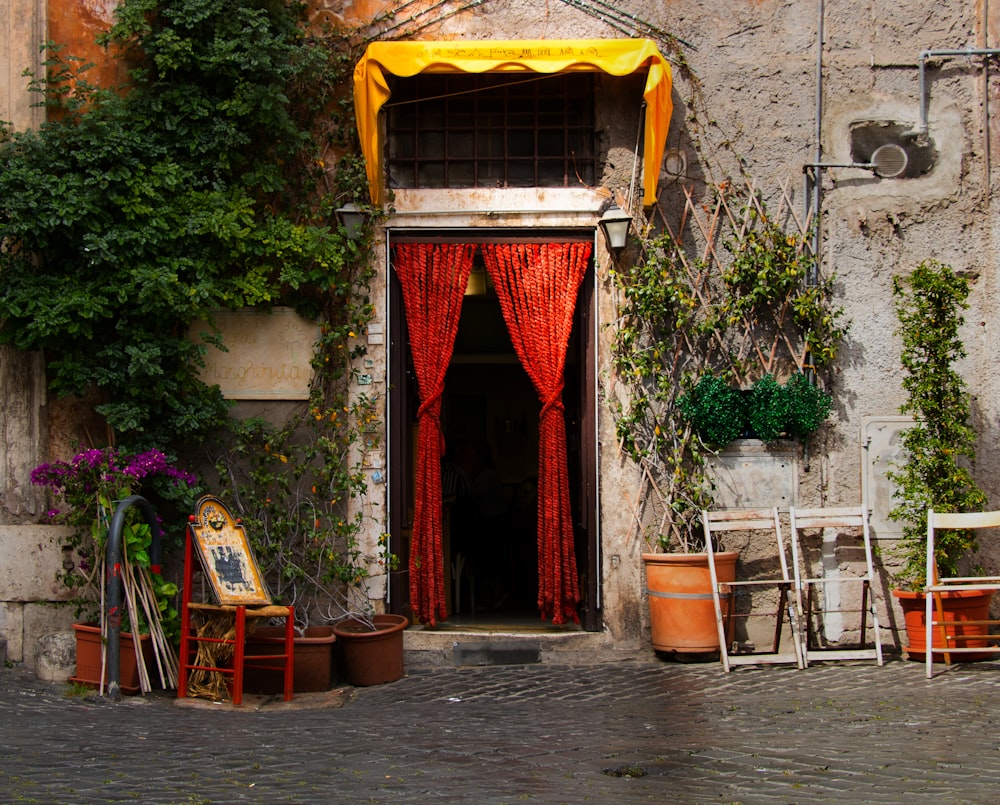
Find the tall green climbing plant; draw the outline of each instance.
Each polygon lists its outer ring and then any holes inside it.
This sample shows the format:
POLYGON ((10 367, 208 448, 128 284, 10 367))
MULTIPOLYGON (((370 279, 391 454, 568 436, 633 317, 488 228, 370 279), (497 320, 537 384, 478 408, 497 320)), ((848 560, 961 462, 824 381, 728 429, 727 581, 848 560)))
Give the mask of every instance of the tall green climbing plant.
MULTIPOLYGON (((926 518, 928 508, 946 512, 981 511, 987 498, 974 481, 968 467, 975 458, 975 431, 969 426, 970 398, 966 385, 954 365, 967 354, 959 333, 968 304, 969 284, 949 266, 930 259, 920 264, 908 277, 893 279, 893 291, 902 342, 901 361, 905 374, 902 387, 908 395, 899 412, 914 416, 914 424, 902 433, 903 460, 889 471, 888 478, 897 485, 896 504, 889 513, 890 519, 904 523, 898 556, 904 562, 897 579, 903 586, 918 587, 926 577, 926 518)), ((945 530, 936 536, 936 559, 941 575, 959 576, 959 562, 977 548, 974 531, 945 530)))
POLYGON ((352 56, 346 37, 308 29, 303 4, 264 0, 122 0, 114 24, 102 40, 131 67, 124 87, 100 88, 88 84, 83 66, 50 44, 45 76, 35 77, 32 88, 53 111, 38 131, 2 132, 0 146, 0 341, 45 353, 52 392, 62 396, 98 390, 101 412, 120 443, 135 447, 197 441, 225 419, 227 407, 217 388, 206 386, 197 375, 207 342, 187 337, 191 321, 211 319, 214 310, 289 304, 345 333, 359 326, 337 301, 363 294, 363 250, 334 225, 333 210, 344 200, 363 201, 363 173, 350 146, 353 129, 347 116, 352 56))

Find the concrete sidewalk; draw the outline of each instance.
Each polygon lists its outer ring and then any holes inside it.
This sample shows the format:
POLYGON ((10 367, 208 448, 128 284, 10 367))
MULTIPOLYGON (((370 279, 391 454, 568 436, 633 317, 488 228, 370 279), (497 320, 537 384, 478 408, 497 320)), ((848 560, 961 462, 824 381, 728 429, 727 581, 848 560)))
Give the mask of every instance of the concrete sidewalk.
POLYGON ((585 666, 535 665, 413 670, 395 684, 301 696, 292 705, 252 697, 242 710, 206 702, 180 703, 169 693, 127 698, 117 705, 99 697, 67 697, 66 686, 40 682, 20 667, 0 669, 0 798, 4 802, 77 803, 479 803, 737 803, 776 802, 993 803, 1000 795, 1000 663, 982 663, 946 670, 928 682, 921 663, 892 660, 880 668, 872 664, 826 664, 800 671, 786 667, 742 667, 726 675, 719 665, 665 662, 653 658, 585 666))

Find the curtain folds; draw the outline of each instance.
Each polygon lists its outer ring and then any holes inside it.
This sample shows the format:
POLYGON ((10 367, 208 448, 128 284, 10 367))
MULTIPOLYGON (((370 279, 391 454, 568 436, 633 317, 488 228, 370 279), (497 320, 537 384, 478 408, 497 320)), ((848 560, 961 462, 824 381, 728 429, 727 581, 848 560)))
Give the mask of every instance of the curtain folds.
POLYGON ((419 397, 414 513, 409 565, 411 608, 420 621, 431 625, 447 617, 442 548, 443 513, 441 487, 441 461, 445 446, 440 419, 444 380, 453 351, 464 294, 472 266, 475 246, 468 244, 437 244, 415 243, 396 245, 394 267, 400 280, 419 397))
POLYGON ((542 617, 558 624, 578 620, 577 607, 580 600, 570 502, 564 409, 562 398, 566 353, 571 332, 578 291, 591 256, 592 242, 549 244, 494 244, 482 246, 484 261, 494 284, 515 351, 535 387, 542 405, 539 423, 538 552, 539 570, 538 604, 542 617))

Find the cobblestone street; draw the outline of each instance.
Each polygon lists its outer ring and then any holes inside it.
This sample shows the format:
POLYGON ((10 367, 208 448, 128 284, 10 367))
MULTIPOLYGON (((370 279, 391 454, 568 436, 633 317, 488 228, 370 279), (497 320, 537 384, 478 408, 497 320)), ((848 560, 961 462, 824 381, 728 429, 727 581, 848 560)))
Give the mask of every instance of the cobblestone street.
POLYGON ((251 698, 241 711, 207 702, 179 703, 169 694, 125 698, 119 705, 93 696, 68 697, 66 686, 39 682, 19 667, 0 671, 0 790, 4 802, 77 803, 117 802, 178 803, 446 803, 785 802, 983 803, 995 801, 1000 772, 1000 664, 982 663, 942 672, 930 682, 923 678, 923 664, 893 660, 880 669, 872 664, 818 665, 803 671, 782 667, 744 667, 726 675, 717 664, 681 664, 651 660, 577 667, 539 665, 419 670, 390 685, 299 697, 292 703, 251 698))

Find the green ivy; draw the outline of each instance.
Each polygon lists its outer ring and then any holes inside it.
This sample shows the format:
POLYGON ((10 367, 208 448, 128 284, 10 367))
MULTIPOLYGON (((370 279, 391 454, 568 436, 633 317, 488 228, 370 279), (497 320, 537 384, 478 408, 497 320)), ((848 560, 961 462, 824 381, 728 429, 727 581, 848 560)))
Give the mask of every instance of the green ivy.
MULTIPOLYGON (((975 432, 969 425, 970 399, 966 384, 953 366, 967 354, 959 335, 970 286, 949 266, 932 260, 921 263, 908 277, 893 279, 893 290, 902 343, 901 362, 906 374, 902 385, 908 396, 899 413, 913 415, 915 422, 901 436, 906 459, 892 468, 887 477, 897 485, 896 504, 888 516, 904 525, 898 553, 904 564, 896 580, 902 585, 919 589, 926 577, 926 520, 928 508, 944 512, 982 511, 987 498, 973 480, 968 466, 975 460, 975 432)), ((959 576, 959 563, 977 548, 974 531, 939 531, 935 542, 937 567, 942 576, 959 576)))
POLYGON ((197 376, 207 346, 188 339, 190 322, 211 319, 213 310, 288 304, 317 319, 341 316, 329 295, 354 292, 363 249, 330 224, 339 201, 362 201, 363 175, 357 157, 329 158, 350 142, 349 93, 353 57, 346 40, 331 32, 318 37, 306 26, 304 5, 273 0, 125 0, 118 7, 115 26, 101 39, 132 68, 127 85, 111 90, 88 85, 84 66, 49 43, 45 77, 33 80, 32 88, 50 108, 50 119, 35 131, 3 134, 0 155, 0 342, 45 353, 52 392, 63 397, 99 389, 102 413, 121 444, 140 446, 197 442, 226 419, 227 405, 217 387, 207 387, 197 376))

